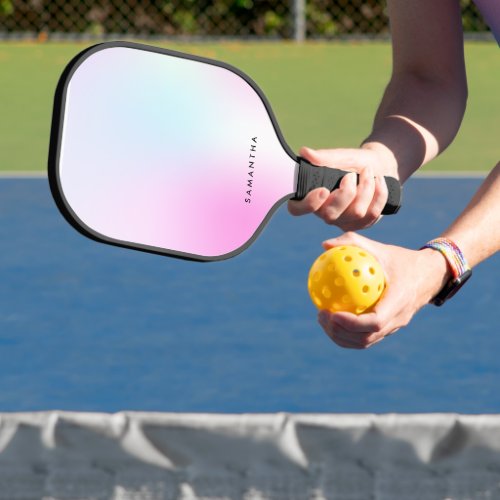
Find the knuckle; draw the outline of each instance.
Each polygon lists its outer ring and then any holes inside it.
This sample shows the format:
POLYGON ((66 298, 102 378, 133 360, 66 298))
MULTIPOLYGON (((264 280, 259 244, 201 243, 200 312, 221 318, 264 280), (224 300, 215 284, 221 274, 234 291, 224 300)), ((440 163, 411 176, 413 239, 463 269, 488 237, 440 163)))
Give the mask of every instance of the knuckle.
POLYGON ((371 326, 372 326, 373 331, 376 333, 381 332, 383 329, 385 325, 385 323, 382 319, 378 318, 374 320, 371 326))
POLYGON ((363 170, 362 174, 360 174, 360 180, 359 182, 365 186, 373 184, 375 184, 375 182, 372 170, 368 168, 367 168, 363 170))
POLYGON ((371 343, 370 340, 368 340, 367 338, 362 340, 359 343, 361 348, 365 349, 370 347, 371 343))
POLYGON ((361 219, 365 217, 366 215, 366 210, 361 206, 357 204, 353 205, 355 206, 352 206, 350 211, 351 211, 352 216, 356 218, 357 219, 361 219))
POLYGON ((345 342, 339 339, 332 335, 329 335, 330 339, 337 345, 340 347, 344 348, 348 347, 347 346, 345 342))
POLYGON ((377 183, 377 191, 387 197, 388 189, 385 177, 382 175, 377 176, 377 177, 380 182, 377 183))
POLYGON ((340 186, 338 190, 341 193, 345 196, 354 196, 357 190, 357 186, 356 182, 350 173, 346 176, 342 179, 343 181, 340 186))
POLYGON ((367 219, 369 219, 369 222, 373 222, 377 219, 378 219, 381 213, 381 208, 380 208, 376 206, 372 206, 367 210, 366 215, 367 219))
POLYGON ((343 192, 346 197, 350 199, 355 197, 357 190, 357 185, 353 183, 352 184, 348 184, 343 187, 343 192))
POLYGON ((414 315, 408 314, 407 314, 399 324, 399 327, 406 327, 410 322, 413 316, 414 315))
POLYGON ((329 214, 323 217, 323 218, 326 223, 330 225, 334 225, 337 224, 338 221, 336 216, 332 214, 329 214))
POLYGON ((372 346, 380 341, 383 337, 379 334, 367 334, 367 335, 364 340, 365 342, 364 344, 366 348, 372 347, 372 346))
POLYGON ((337 223, 338 221, 338 212, 330 207, 330 208, 325 209, 318 212, 318 215, 328 224, 332 225, 337 223))

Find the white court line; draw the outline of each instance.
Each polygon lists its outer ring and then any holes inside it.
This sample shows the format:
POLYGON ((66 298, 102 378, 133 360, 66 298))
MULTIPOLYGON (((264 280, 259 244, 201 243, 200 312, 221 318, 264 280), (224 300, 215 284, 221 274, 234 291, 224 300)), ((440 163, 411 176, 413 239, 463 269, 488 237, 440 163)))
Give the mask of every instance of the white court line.
POLYGON ((455 178, 484 178, 488 175, 489 171, 423 171, 421 172, 417 172, 411 177, 416 178, 425 178, 423 179, 432 178, 444 179, 455 178))
POLYGON ((43 171, 0 171, 0 178, 5 179, 30 179, 47 178, 47 173, 43 171))

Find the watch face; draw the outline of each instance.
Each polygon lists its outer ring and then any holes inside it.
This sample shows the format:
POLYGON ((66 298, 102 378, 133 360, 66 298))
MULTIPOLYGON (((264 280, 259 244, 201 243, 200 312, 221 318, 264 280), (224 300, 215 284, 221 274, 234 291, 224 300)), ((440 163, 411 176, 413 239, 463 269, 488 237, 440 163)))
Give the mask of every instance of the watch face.
POLYGON ((472 270, 468 269, 465 273, 460 276, 449 281, 444 287, 441 291, 431 302, 435 305, 440 306, 449 299, 455 295, 468 280, 472 275, 472 270))

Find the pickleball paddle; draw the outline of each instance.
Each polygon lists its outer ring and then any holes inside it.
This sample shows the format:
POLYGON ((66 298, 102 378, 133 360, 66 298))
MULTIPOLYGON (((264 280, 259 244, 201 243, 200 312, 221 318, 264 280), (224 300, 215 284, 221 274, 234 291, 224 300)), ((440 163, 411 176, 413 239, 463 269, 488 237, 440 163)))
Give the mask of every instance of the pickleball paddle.
MULTIPOLYGON (((310 190, 323 186, 331 190, 336 189, 346 172, 333 168, 314 166, 294 154, 283 138, 269 104, 263 93, 249 77, 239 70, 222 62, 155 47, 128 42, 107 42, 90 47, 79 54, 68 64, 59 81, 55 95, 49 156, 49 181, 56 204, 69 223, 86 236, 105 243, 172 256, 202 261, 219 260, 237 255, 252 243, 276 209, 287 199, 302 199, 310 190)), ((389 197, 383 213, 395 213, 400 206, 401 190, 399 181, 386 176, 389 197)))

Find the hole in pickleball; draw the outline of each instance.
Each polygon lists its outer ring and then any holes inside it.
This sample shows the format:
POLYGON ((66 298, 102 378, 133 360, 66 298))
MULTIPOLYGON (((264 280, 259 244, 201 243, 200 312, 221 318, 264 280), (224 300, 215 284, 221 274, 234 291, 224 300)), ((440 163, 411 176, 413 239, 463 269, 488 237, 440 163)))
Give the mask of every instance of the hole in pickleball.
POLYGON ((313 293, 313 300, 317 307, 321 308, 322 306, 322 302, 315 293, 314 295, 313 293))
POLYGON ((363 293, 368 293, 369 289, 369 286, 365 285, 362 289, 363 293))
POLYGON ((343 286, 344 284, 344 279, 342 277, 338 277, 334 280, 334 284, 339 287, 343 286))
POLYGON ((359 255, 362 257, 366 257, 366 253, 362 252, 359 252, 359 255))
POLYGON ((322 289, 322 294, 326 299, 330 298, 332 294, 331 291, 328 286, 324 286, 322 289))
POLYGON ((334 264, 330 264, 327 266, 327 270, 330 272, 334 272, 335 268, 334 264))
POLYGON ((377 288, 378 291, 381 291, 382 287, 382 286, 380 283, 377 288))
POLYGON ((370 267, 369 270, 370 274, 374 275, 375 273, 375 269, 372 267, 370 267))
POLYGON ((350 256, 345 256, 344 259, 344 261, 348 262, 352 261, 352 257, 350 256))
POLYGON ((361 306, 357 306, 359 307, 356 307, 356 312, 357 314, 361 314, 366 308, 361 306))
POLYGON ((318 282, 320 280, 321 276, 321 272, 317 271, 316 271, 313 276, 313 280, 316 282, 318 282))
POLYGON ((351 301, 351 297, 350 299, 349 295, 343 295, 342 300, 342 302, 345 304, 349 304, 351 301))
POLYGON ((360 271, 358 269, 354 269, 352 272, 353 276, 355 277, 359 277, 360 275, 360 271))

